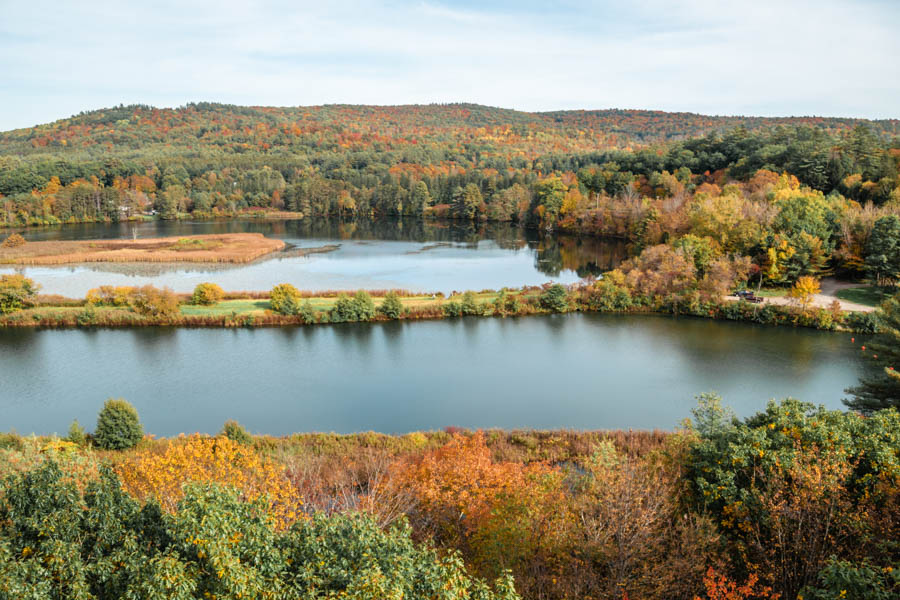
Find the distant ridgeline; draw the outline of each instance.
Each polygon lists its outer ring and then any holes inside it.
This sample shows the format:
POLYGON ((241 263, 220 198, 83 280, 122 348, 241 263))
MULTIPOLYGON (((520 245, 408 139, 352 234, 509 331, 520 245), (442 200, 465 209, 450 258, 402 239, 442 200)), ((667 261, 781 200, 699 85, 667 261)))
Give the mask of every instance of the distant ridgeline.
POLYGON ((130 218, 155 211, 161 216, 233 214, 248 209, 290 210, 310 215, 435 215, 455 218, 528 221, 551 229, 567 217, 584 230, 600 198, 659 198, 691 193, 705 184, 721 186, 731 179, 747 181, 760 169, 797 176, 800 183, 827 194, 835 191, 849 199, 883 205, 899 197, 900 121, 807 117, 720 117, 655 111, 609 110, 532 113, 467 104, 395 106, 246 107, 201 103, 175 109, 123 106, 86 113, 44 125, 0 134, 0 225, 22 225, 130 218))

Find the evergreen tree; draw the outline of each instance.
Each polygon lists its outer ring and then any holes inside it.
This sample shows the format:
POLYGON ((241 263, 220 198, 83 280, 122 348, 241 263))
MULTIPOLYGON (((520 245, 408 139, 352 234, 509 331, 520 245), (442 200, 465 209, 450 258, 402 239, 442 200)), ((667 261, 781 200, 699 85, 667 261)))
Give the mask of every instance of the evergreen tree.
POLYGON ((846 390, 853 395, 853 399, 844 399, 845 404, 851 408, 864 413, 869 413, 879 410, 892 407, 900 409, 900 345, 900 293, 884 302, 878 313, 880 324, 880 332, 865 346, 876 357, 872 374, 861 377, 860 385, 846 390))
POLYGON ((867 271, 876 285, 896 285, 900 280, 900 218, 896 215, 889 215, 879 219, 875 222, 866 247, 866 257, 865 262, 867 271))

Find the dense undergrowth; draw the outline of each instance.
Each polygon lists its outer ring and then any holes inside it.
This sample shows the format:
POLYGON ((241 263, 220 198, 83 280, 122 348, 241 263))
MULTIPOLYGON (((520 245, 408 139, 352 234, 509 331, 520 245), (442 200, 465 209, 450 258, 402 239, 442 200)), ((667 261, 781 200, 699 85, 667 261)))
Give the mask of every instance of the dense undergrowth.
POLYGON ((66 439, 0 437, 0 470, 6 474, 0 494, 0 598, 188 597, 515 598, 511 581, 522 598, 687 599, 809 598, 888 599, 900 592, 900 414, 884 410, 866 418, 786 399, 747 419, 735 419, 712 397, 702 397, 692 422, 677 432, 465 431, 420 432, 394 436, 381 434, 299 434, 285 437, 251 436, 233 422, 218 436, 146 437, 132 450, 106 451, 91 447, 91 436, 66 439))

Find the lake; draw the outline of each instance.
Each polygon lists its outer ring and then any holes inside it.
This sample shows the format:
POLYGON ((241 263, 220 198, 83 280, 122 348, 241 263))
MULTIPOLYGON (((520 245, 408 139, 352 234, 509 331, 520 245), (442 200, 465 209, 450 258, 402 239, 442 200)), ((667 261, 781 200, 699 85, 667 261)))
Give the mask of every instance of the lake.
POLYGON ((42 286, 42 293, 84 298, 89 289, 102 285, 135 286, 150 284, 169 287, 178 292, 190 292, 200 282, 213 281, 228 291, 265 291, 280 283, 291 283, 303 290, 405 289, 420 292, 443 292, 537 285, 552 281, 568 284, 615 267, 627 256, 624 241, 566 236, 543 236, 534 231, 504 223, 480 224, 408 220, 346 221, 318 219, 276 221, 254 220, 186 221, 72 225, 61 227, 27 229, 21 232, 30 241, 51 240, 141 238, 239 232, 256 232, 288 242, 289 249, 248 264, 233 265, 93 263, 51 267, 0 267, 0 273, 22 272, 42 286), (334 251, 297 256, 291 249, 338 246, 334 251))
POLYGON ((226 419, 237 419, 254 433, 280 434, 304 431, 359 431, 404 432, 456 426, 475 428, 672 428, 689 415, 698 393, 716 390, 742 416, 763 409, 768 399, 790 396, 840 409, 844 388, 855 383, 862 365, 847 334, 673 317, 573 314, 511 318, 471 318, 434 321, 330 325, 268 329, 0 330, 0 431, 64 433, 74 417, 91 430, 105 398, 122 396, 137 406, 148 433, 167 436, 185 432, 217 432, 226 419))

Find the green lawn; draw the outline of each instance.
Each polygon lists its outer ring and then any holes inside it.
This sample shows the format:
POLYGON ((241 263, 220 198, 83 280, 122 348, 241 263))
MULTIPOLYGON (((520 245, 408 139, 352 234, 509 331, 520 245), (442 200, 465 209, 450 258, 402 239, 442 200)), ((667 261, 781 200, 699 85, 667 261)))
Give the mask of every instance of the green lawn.
MULTIPOLYGON (((226 300, 211 306, 202 306, 185 304, 180 306, 181 313, 186 316, 219 316, 262 314, 271 307, 268 300, 226 300)), ((439 298, 432 298, 429 294, 420 296, 402 297, 401 302, 405 307, 418 308, 441 302, 439 298)), ((315 311, 327 311, 331 309, 336 301, 336 297, 314 297, 301 300, 304 304, 307 300, 315 311)), ((480 304, 491 303, 496 297, 497 293, 476 293, 476 299, 480 304)), ((375 296, 373 300, 376 306, 380 305, 383 299, 375 296)), ((460 301, 461 295, 453 297, 447 300, 460 301)))
POLYGON ((842 300, 867 306, 871 306, 875 307, 892 295, 885 292, 884 289, 872 286, 863 286, 861 287, 847 288, 837 291, 835 295, 842 300))
POLYGON ((232 313, 245 314, 263 314, 269 307, 269 300, 260 300, 244 299, 242 300, 226 300, 210 306, 194 305, 181 305, 180 310, 183 315, 197 316, 214 316, 231 315, 232 313))
POLYGON ((785 297, 788 293, 789 290, 785 288, 762 288, 759 292, 754 291, 755 295, 762 297, 785 297))

